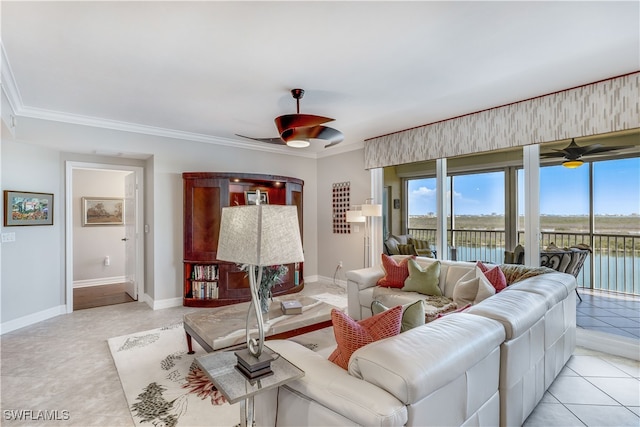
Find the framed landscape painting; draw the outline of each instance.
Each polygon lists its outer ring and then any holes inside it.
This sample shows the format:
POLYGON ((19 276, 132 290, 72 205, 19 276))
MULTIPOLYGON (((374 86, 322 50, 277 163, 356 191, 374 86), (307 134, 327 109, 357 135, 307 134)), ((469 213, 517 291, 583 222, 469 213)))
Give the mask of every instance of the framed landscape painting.
POLYGON ((42 225, 53 225, 53 194, 47 193, 24 192, 4 190, 4 226, 19 226, 42 225))
POLYGON ((124 225, 124 198, 100 198, 82 197, 82 226, 124 225))

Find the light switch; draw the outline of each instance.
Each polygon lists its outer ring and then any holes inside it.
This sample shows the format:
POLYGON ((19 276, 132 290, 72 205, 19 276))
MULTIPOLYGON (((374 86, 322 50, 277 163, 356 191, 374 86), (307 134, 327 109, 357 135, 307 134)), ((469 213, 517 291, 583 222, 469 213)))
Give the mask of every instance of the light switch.
POLYGON ((2 233, 1 236, 1 240, 3 243, 10 242, 15 242, 16 238, 15 237, 15 232, 10 232, 6 233, 2 233))

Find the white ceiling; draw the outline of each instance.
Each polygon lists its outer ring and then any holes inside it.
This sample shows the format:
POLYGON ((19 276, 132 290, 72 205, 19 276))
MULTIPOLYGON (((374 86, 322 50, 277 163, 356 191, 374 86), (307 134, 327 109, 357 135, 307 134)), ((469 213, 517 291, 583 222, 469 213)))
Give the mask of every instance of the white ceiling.
POLYGON ((265 2, 152 2, 0 2, 2 43, 10 68, 3 64, 3 82, 18 115, 51 118, 158 133, 173 131, 173 135, 216 143, 265 146, 233 136, 237 133, 258 137, 277 137, 273 118, 296 111, 289 90, 298 87, 306 89, 300 112, 337 118, 330 125, 345 133, 344 143, 324 151, 321 142, 306 149, 324 155, 361 144, 365 139, 633 72, 640 70, 640 10, 638 1, 504 2, 265 2))

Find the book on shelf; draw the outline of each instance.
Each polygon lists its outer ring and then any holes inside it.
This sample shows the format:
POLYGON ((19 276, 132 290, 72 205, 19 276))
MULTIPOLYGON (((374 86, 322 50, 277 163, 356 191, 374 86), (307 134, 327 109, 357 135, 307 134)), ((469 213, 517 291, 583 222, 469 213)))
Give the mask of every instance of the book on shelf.
POLYGON ((288 300, 286 301, 281 301, 281 309, 283 313, 283 314, 287 315, 294 314, 302 314, 302 305, 299 301, 295 300, 288 300))
POLYGON ((191 287, 192 291, 192 297, 199 299, 218 299, 218 282, 202 281, 192 281, 191 287))
POLYGON ((214 264, 203 265, 197 264, 199 265, 193 265, 192 274, 192 279, 197 280, 214 280, 212 281, 218 280, 219 275, 218 266, 214 264))

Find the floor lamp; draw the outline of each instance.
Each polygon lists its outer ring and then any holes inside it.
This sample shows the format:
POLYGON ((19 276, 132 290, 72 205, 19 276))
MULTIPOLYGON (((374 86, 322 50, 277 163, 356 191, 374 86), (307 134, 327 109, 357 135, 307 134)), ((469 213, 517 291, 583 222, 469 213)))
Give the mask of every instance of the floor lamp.
POLYGON ((368 203, 374 199, 367 199, 366 203, 360 206, 360 209, 349 210, 346 214, 346 221, 352 223, 365 223, 364 252, 364 264, 365 268, 371 266, 371 244, 370 240, 371 238, 372 218, 382 216, 382 206, 379 204, 368 203))
POLYGON ((237 367, 247 377, 253 379, 271 373, 270 364, 272 357, 268 354, 263 354, 264 334, 264 323, 258 295, 258 287, 261 281, 263 267, 295 263, 304 261, 296 206, 288 205, 259 205, 260 195, 257 191, 257 205, 226 207, 222 209, 220 232, 217 253, 217 260, 247 265, 252 304, 247 312, 246 337, 247 349, 236 352, 238 362, 237 367), (250 317, 252 309, 255 313, 258 330, 258 339, 251 337, 250 317))

